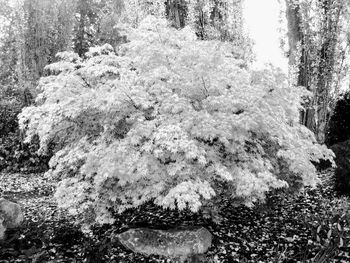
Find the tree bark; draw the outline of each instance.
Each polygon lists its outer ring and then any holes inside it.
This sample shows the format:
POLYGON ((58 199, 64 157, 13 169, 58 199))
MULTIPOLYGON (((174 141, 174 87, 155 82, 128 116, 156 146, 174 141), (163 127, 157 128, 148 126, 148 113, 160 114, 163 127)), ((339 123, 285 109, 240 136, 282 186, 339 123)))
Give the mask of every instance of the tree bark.
POLYGON ((325 131, 328 124, 328 119, 329 113, 328 111, 330 90, 332 86, 333 76, 334 71, 336 47, 338 38, 339 28, 339 21, 341 13, 343 7, 340 0, 321 0, 324 13, 323 26, 322 34, 324 37, 321 48, 319 52, 320 61, 318 73, 318 81, 314 99, 316 108, 316 137, 319 142, 325 142, 325 131))
MULTIPOLYGON (((302 29, 302 19, 301 8, 300 3, 293 3, 289 0, 286 0, 286 17, 287 17, 289 52, 288 51, 289 65, 298 67, 297 86, 302 86, 309 90, 310 88, 308 74, 309 65, 308 54, 306 47, 306 36, 302 29)), ((309 107, 307 101, 303 105, 305 109, 300 111, 300 123, 304 125, 309 128, 313 127, 312 126, 312 122, 313 110, 309 107)))
POLYGON ((171 21, 172 21, 174 27, 178 29, 182 28, 185 26, 186 12, 186 2, 183 0, 167 0, 166 3, 166 12, 167 18, 171 21))
POLYGON ((297 59, 297 47, 303 40, 303 33, 301 27, 300 7, 298 4, 294 4, 289 1, 291 0, 286 0, 286 15, 288 24, 288 34, 289 52, 288 56, 290 65, 294 65, 298 62, 297 59))
POLYGON ((298 62, 298 43, 300 43, 301 55, 298 67, 299 69, 297 83, 298 86, 303 86, 308 90, 313 92, 313 96, 310 102, 304 103, 305 110, 300 111, 300 122, 314 132, 319 143, 324 143, 325 139, 325 132, 327 128, 329 116, 328 108, 329 104, 329 94, 332 85, 339 28, 339 21, 343 6, 342 1, 334 0, 318 0, 323 17, 319 17, 321 24, 320 32, 311 32, 306 23, 302 21, 301 6, 300 2, 291 3, 291 0, 286 0, 286 13, 288 24, 288 37, 290 50, 289 53, 289 65, 296 65, 298 62), (313 43, 310 34, 318 33, 321 40, 321 43, 313 43), (316 61, 319 61, 316 67, 314 65, 316 61), (316 56, 313 49, 317 49, 316 56))

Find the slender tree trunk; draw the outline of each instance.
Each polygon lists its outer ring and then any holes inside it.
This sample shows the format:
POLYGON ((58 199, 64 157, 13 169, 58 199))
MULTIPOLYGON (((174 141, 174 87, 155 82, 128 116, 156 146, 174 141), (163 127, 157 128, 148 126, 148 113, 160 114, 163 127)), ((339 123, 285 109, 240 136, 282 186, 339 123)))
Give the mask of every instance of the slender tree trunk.
POLYGON ((329 115, 328 109, 329 103, 329 93, 332 85, 334 69, 336 48, 339 30, 339 21, 343 6, 342 1, 334 0, 318 0, 323 16, 319 18, 321 22, 321 28, 320 32, 312 32, 320 35, 321 43, 313 43, 308 34, 312 33, 305 22, 302 21, 301 6, 299 2, 292 3, 290 0, 286 0, 286 14, 288 22, 288 34, 290 50, 289 55, 289 61, 290 65, 297 65, 298 43, 300 43, 300 53, 299 69, 297 83, 298 86, 303 86, 310 91, 312 91, 314 95, 311 101, 304 104, 305 110, 300 111, 300 122, 314 132, 319 143, 324 143, 325 139, 325 132, 327 128, 329 115), (319 47, 316 57, 312 50, 319 47), (317 67, 313 66, 317 60, 319 61, 317 67))
POLYGON ((177 29, 182 28, 185 26, 186 12, 186 4, 185 0, 167 0, 166 3, 166 9, 167 17, 173 24, 177 29))
MULTIPOLYGON (((306 41, 306 36, 302 29, 302 20, 301 7, 299 3, 293 3, 289 0, 286 0, 286 15, 288 24, 288 36, 289 50, 288 54, 289 62, 289 66, 298 66, 297 86, 302 86, 309 90, 310 88, 308 74, 309 64, 307 48, 306 41)), ((312 118, 313 114, 312 109, 308 107, 307 103, 306 101, 303 105, 305 109, 300 111, 300 123, 310 128, 312 125, 312 118)))
POLYGON ((321 48, 319 53, 320 61, 318 73, 318 81, 314 99, 316 111, 316 125, 315 129, 316 137, 320 143, 325 141, 325 133, 328 123, 328 117, 329 115, 328 108, 330 100, 329 99, 330 90, 332 86, 334 69, 336 46, 338 38, 339 28, 339 21, 342 10, 342 6, 341 1, 335 0, 321 0, 324 13, 323 28, 322 32, 324 37, 321 48))
POLYGON ((298 56, 297 48, 299 43, 300 45, 303 40, 303 34, 301 26, 300 7, 298 4, 293 4, 289 1, 291 0, 286 0, 286 14, 288 25, 288 32, 289 52, 288 56, 290 65, 295 65, 298 61, 297 54, 298 56))

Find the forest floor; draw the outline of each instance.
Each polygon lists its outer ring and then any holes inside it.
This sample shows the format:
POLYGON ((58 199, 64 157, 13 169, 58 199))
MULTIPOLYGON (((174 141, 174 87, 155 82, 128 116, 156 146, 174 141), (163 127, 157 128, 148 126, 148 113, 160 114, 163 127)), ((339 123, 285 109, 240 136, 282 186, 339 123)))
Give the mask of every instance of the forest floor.
POLYGON ((219 223, 215 223, 201 216, 188 213, 180 213, 173 211, 163 211, 150 204, 126 212, 117 219, 116 223, 112 226, 94 227, 94 235, 87 236, 82 233, 79 226, 73 225, 74 219, 64 211, 58 209, 53 198, 54 183, 40 174, 0 174, 0 196, 19 203, 23 208, 25 216, 23 227, 9 232, 6 240, 0 246, 0 262, 30 262, 34 263, 85 262, 91 263, 108 262, 124 263, 153 262, 168 262, 164 258, 156 256, 148 257, 133 253, 124 248, 112 238, 113 234, 123 232, 131 226, 136 227, 170 228, 180 225, 203 225, 213 234, 213 243, 206 256, 216 263, 233 262, 252 262, 256 263, 277 262, 350 262, 348 239, 350 228, 341 211, 347 209, 347 199, 337 198, 329 184, 329 175, 332 171, 328 170, 322 174, 323 182, 317 189, 309 189, 299 196, 287 199, 272 197, 268 205, 262 206, 257 209, 252 209, 244 207, 232 207, 227 203, 221 214, 224 219, 219 223))

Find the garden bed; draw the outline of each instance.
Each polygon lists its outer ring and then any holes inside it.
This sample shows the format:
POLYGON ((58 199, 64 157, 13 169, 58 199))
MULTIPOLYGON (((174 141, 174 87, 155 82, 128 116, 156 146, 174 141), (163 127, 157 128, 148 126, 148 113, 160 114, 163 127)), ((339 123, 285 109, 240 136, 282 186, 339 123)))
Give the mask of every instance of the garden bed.
MULTIPOLYGON (((186 212, 164 211, 149 203, 137 209, 129 210, 117 218, 116 223, 112 226, 93 227, 94 235, 87 236, 82 233, 79 226, 74 225, 74 219, 62 210, 58 209, 53 199, 54 183, 40 174, 0 174, 0 195, 5 198, 20 203, 24 210, 25 220, 22 228, 8 233, 7 240, 0 246, 0 262, 88 262, 92 263, 103 262, 167 262, 163 257, 146 257, 135 254, 122 247, 113 237, 113 233, 120 233, 131 227, 171 228, 181 225, 203 225, 213 234, 213 243, 206 256, 214 262, 296 262, 328 255, 334 258, 334 262, 350 262, 347 237, 349 233, 347 215, 342 217, 341 207, 347 204, 346 200, 336 198, 328 179, 332 170, 322 174, 323 184, 314 190, 308 189, 302 194, 293 198, 283 199, 279 197, 272 197, 268 205, 257 208, 233 207, 226 203, 221 214, 223 220, 219 223, 214 223, 200 215, 196 215, 186 212), (335 230, 326 224, 328 219, 332 219, 335 226, 338 222, 341 230, 335 230), (339 236, 343 238, 339 248, 339 236)), ((327 262, 333 262, 330 258, 327 262)))

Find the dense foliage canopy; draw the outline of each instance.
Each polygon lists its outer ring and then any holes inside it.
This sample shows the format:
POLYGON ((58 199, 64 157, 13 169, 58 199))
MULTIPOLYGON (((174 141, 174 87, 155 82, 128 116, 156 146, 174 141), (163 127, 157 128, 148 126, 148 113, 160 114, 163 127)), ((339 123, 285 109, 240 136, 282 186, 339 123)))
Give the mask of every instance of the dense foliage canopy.
POLYGON ((51 169, 48 173, 60 180, 56 195, 61 206, 70 208, 72 212, 84 213, 100 222, 112 222, 111 209, 120 212, 150 200, 163 207, 183 209, 187 207, 194 211, 224 195, 231 199, 233 204, 251 205, 257 201, 262 201, 270 190, 288 187, 296 188, 317 183, 316 170, 310 161, 332 158, 331 152, 316 142, 312 133, 298 122, 301 90, 288 86, 279 71, 269 69, 259 72, 247 70, 242 66, 242 61, 236 59, 235 50, 231 44, 215 41, 198 41, 191 29, 176 30, 167 25, 167 21, 150 16, 145 19, 138 28, 127 30, 129 42, 121 46, 116 54, 109 45, 91 48, 83 61, 75 54, 67 52, 59 53, 60 61, 46 67, 52 74, 40 80, 42 92, 37 99, 37 105, 25 109, 20 116, 21 127, 27 130, 27 140, 36 134, 40 135, 41 153, 52 147, 57 152, 50 162, 51 169))

